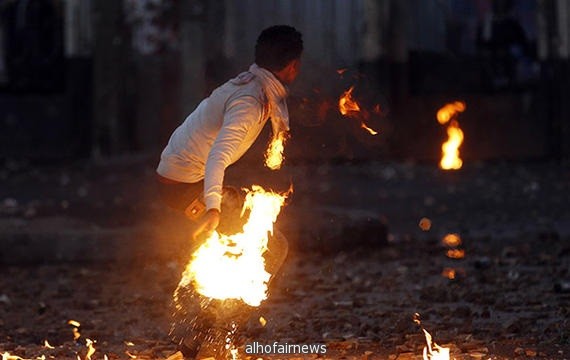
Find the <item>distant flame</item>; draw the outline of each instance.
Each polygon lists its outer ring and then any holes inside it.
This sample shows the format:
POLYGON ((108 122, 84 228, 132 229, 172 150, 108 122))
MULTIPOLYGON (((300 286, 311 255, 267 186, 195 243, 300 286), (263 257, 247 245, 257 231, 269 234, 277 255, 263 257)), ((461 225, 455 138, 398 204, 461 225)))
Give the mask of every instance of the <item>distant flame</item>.
POLYGON ((449 123, 447 130, 448 139, 442 146, 442 158, 440 162, 440 167, 445 170, 454 170, 462 168, 462 161, 459 155, 459 148, 463 142, 464 138, 464 134, 455 118, 458 114, 464 111, 466 107, 464 102, 457 101, 444 105, 437 113, 437 119, 439 123, 443 125, 449 123))
POLYGON ((49 344, 50 343, 46 340, 44 340, 44 347, 50 349, 55 349, 55 347, 49 344))
POLYGON ((198 292, 207 297, 217 299, 240 299, 252 306, 257 306, 267 297, 267 284, 271 275, 265 269, 264 253, 267 249, 268 235, 273 233, 273 225, 288 194, 279 194, 265 191, 261 186, 253 185, 246 197, 243 212, 249 211, 249 217, 241 232, 230 236, 214 232, 193 255, 184 272, 181 280, 174 294, 174 299, 177 304, 178 290, 193 283, 198 292))
MULTIPOLYGON (((361 109, 357 101, 353 99, 352 93, 354 89, 354 85, 345 91, 339 99, 339 109, 340 113, 344 116, 351 117, 362 117, 366 118, 368 113, 364 111, 364 114, 361 114, 361 109)), ((367 131, 372 135, 376 135, 379 133, 366 125, 364 121, 361 120, 360 126, 367 131)))
POLYGON ((265 165, 272 170, 276 170, 280 169, 283 161, 283 154, 285 141, 286 141, 289 135, 285 132, 278 132, 272 139, 269 145, 265 155, 265 165))

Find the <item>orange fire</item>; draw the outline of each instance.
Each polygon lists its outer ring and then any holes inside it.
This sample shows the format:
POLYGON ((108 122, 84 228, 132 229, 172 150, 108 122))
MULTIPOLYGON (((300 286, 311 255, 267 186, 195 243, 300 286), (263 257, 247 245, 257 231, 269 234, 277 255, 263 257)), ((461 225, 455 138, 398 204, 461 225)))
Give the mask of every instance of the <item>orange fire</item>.
POLYGON ((427 346, 424 347, 423 352, 423 360, 450 360, 450 349, 437 345, 433 340, 431 334, 421 325, 420 314, 416 312, 413 317, 413 321, 420 327, 424 334, 426 341, 427 346))
POLYGON ((440 124, 444 125, 447 123, 459 113, 464 112, 466 107, 464 102, 457 101, 455 102, 446 104, 442 108, 438 110, 437 115, 437 119, 440 124))
POLYGON ((423 350, 423 360, 450 360, 450 349, 445 347, 440 346, 434 342, 430 333, 426 330, 422 328, 426 339, 427 346, 423 350))
POLYGON ((73 320, 69 320, 68 323, 69 325, 73 326, 73 333, 74 339, 75 341, 79 339, 81 335, 80 334, 79 330, 80 324, 78 321, 73 320))
POLYGON ((442 243, 446 246, 454 248, 459 246, 463 243, 462 242, 460 235, 455 233, 449 233, 444 236, 442 240, 442 243))
POLYGON ((447 278, 451 280, 454 280, 456 277, 456 269, 447 267, 442 270, 442 276, 447 278))
POLYGON ((271 275, 265 269, 265 262, 263 255, 267 249, 268 236, 273 233, 273 225, 288 194, 281 194, 265 191, 261 186, 253 185, 247 194, 242 213, 249 211, 249 217, 241 232, 233 235, 227 235, 214 232, 193 255, 184 272, 181 280, 174 294, 175 303, 178 303, 178 290, 192 283, 200 294, 212 299, 239 299, 252 306, 258 306, 267 297, 267 285, 271 275))
MULTIPOLYGON (((354 85, 345 91, 339 99, 339 109, 340 113, 344 116, 357 118, 368 117, 367 112, 362 112, 360 107, 356 100, 353 99, 352 93, 354 89, 354 85)), ((361 122, 360 126, 367 131, 372 135, 376 135, 379 133, 371 128, 367 126, 363 120, 360 120, 361 122)))
POLYGON ((466 107, 464 102, 457 101, 452 103, 447 104, 437 111, 437 118, 438 122, 443 125, 449 123, 447 130, 448 139, 442 146, 442 158, 440 162, 440 168, 447 170, 454 170, 462 168, 462 161, 459 155, 459 148, 463 142, 464 138, 463 132, 460 128, 456 118, 458 114, 464 111, 466 107))
POLYGON ((267 149, 265 155, 265 165, 272 170, 277 170, 281 168, 281 165, 284 159, 283 156, 284 146, 285 142, 288 138, 288 132, 279 132, 274 136, 267 149))
POLYGON ((453 259, 461 259, 465 257, 465 250, 461 249, 450 249, 446 251, 446 256, 453 259))
POLYGON ((89 339, 86 339, 86 345, 88 349, 87 352, 86 356, 86 360, 91 360, 91 356, 95 353, 96 350, 93 345, 94 343, 95 342, 89 339))

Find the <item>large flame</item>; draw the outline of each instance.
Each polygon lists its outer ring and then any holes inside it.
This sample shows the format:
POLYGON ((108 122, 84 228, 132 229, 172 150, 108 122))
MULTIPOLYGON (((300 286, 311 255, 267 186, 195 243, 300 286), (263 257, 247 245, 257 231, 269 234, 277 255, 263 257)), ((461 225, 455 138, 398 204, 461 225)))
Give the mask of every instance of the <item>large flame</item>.
POLYGON ((437 118, 438 122, 443 125, 449 123, 447 130, 448 139, 442 146, 442 158, 440 162, 440 167, 445 170, 453 170, 460 169, 463 163, 459 155, 459 148, 463 142, 464 136, 463 132, 460 128, 458 123, 455 117, 460 113, 464 111, 466 107, 464 102, 457 101, 452 103, 447 104, 437 111, 437 118))
POLYGON ((284 145, 288 137, 287 132, 281 131, 274 135, 267 149, 265 156, 265 165, 272 170, 276 170, 280 169, 283 161, 283 157, 284 145))
POLYGON ((267 284, 271 275, 265 269, 264 253, 267 249, 268 236, 273 233, 273 225, 288 194, 279 194, 265 191, 261 186, 253 185, 246 197, 243 212, 249 211, 249 217, 241 232, 230 236, 214 232, 193 255, 184 272, 175 295, 175 301, 179 289, 192 283, 200 294, 210 298, 219 299, 240 299, 252 306, 257 306, 267 297, 267 284))
MULTIPOLYGON (((340 113, 344 116, 353 117, 366 117, 366 112, 361 116, 361 109, 357 101, 353 98, 352 93, 354 89, 354 86, 352 86, 346 91, 345 91, 339 99, 339 109, 340 113)), ((379 133, 371 128, 367 126, 364 121, 360 120, 361 122, 360 126, 367 131, 372 135, 376 135, 379 133)))

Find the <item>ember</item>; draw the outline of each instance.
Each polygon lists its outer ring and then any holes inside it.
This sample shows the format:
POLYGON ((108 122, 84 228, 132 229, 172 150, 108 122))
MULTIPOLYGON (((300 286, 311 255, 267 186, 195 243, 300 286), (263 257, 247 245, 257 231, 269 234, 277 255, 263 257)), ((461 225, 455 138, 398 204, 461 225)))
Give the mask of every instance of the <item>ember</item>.
POLYGON ((454 233, 450 233, 450 234, 445 235, 443 239, 442 238, 442 243, 446 246, 454 248, 459 246, 462 242, 461 238, 458 234, 454 233))

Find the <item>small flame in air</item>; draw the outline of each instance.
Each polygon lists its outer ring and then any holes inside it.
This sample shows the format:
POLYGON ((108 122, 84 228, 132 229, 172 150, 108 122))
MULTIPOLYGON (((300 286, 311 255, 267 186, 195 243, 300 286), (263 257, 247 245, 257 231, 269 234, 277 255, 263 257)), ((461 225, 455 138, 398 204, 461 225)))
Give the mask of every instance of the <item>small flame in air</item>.
POLYGON ((353 112, 358 112, 360 111, 360 107, 358 103, 353 99, 352 95, 353 89, 354 91, 354 86, 353 86, 343 93, 343 94, 339 100, 339 111, 340 111, 342 115, 348 116, 353 112))
MULTIPOLYGON (((345 91, 339 99, 339 109, 340 113, 344 116, 357 118, 361 117, 365 118, 369 117, 367 112, 361 112, 361 108, 357 101, 353 98, 352 93, 354 89, 354 86, 352 86, 346 91, 345 91)), ((377 135, 378 132, 366 125, 364 121, 361 120, 360 126, 367 131, 372 135, 377 135)))
POLYGON ((55 349, 55 347, 49 344, 50 343, 46 340, 44 340, 44 347, 50 349, 55 349))
POLYGON ((443 125, 449 123, 447 130, 448 139, 442 146, 442 158, 440 162, 440 167, 445 170, 454 170, 462 168, 462 161, 459 155, 459 148, 463 142, 464 138, 464 135, 456 119, 457 115, 465 110, 466 107, 464 102, 457 101, 455 102, 447 104, 440 109, 439 109, 436 116, 439 123, 443 125))
POLYGON ((271 275, 265 269, 265 262, 263 255, 267 248, 268 236, 273 233, 273 225, 288 194, 281 194, 265 191, 261 186, 253 185, 252 189, 248 191, 244 204, 243 213, 249 211, 249 217, 241 232, 230 236, 214 232, 193 255, 184 272, 181 280, 174 294, 175 303, 178 303, 178 290, 192 283, 200 294, 210 298, 219 299, 240 299, 252 306, 257 306, 267 297, 267 283, 271 275))
POLYGON ((265 156, 265 165, 272 170, 276 170, 280 169, 284 158, 283 157, 284 145, 288 137, 288 133, 282 131, 274 135, 267 149, 265 156))

